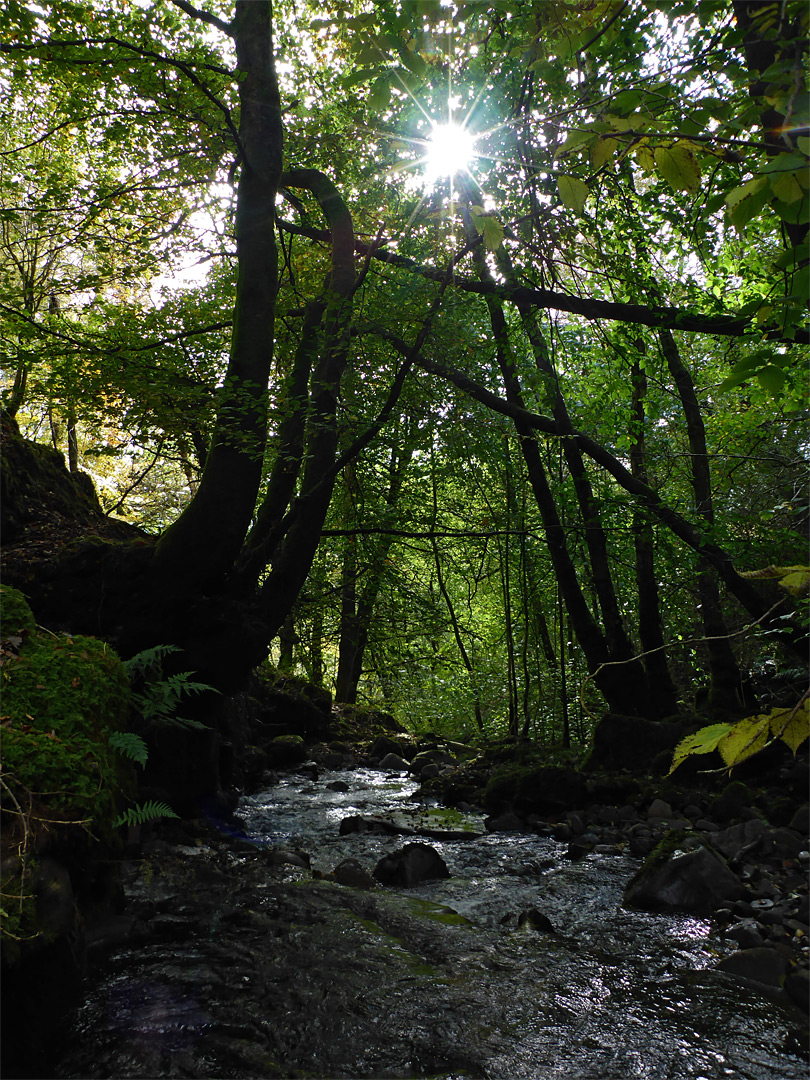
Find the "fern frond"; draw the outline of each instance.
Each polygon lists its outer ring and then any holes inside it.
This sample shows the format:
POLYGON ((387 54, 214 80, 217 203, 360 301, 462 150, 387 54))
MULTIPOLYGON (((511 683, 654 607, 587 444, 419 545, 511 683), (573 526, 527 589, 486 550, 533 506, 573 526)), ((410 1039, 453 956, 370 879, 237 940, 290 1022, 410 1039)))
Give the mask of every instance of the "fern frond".
POLYGON ((177 814, 165 803, 153 800, 128 808, 112 822, 113 827, 126 826, 138 826, 157 819, 169 817, 178 818, 177 814))
POLYGON ((144 768, 148 758, 148 748, 142 737, 134 732, 111 732, 108 738, 110 745, 125 757, 136 762, 144 768))

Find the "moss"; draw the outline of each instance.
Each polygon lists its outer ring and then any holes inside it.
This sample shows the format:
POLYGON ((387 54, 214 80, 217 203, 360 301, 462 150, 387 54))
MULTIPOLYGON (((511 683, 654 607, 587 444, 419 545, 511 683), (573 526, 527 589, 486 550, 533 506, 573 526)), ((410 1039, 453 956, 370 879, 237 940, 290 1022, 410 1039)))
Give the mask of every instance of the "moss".
POLYGON ((0 586, 0 625, 4 639, 21 634, 30 634, 36 632, 36 622, 23 593, 16 589, 8 586, 0 586))
POLYGON ((109 734, 124 727, 130 703, 129 685, 123 664, 110 646, 94 638, 53 634, 31 627, 34 619, 20 592, 3 588, 4 636, 2 643, 2 728, 3 746, 2 793, 4 874, 2 882, 4 938, 18 944, 39 934, 30 896, 32 867, 36 854, 59 843, 71 848, 92 838, 113 836, 112 824, 120 792, 132 782, 132 766, 110 745, 109 734), (18 625, 29 628, 22 638, 7 633, 18 625))
POLYGON ((414 914, 421 918, 449 926, 459 926, 470 927, 474 925, 469 920, 451 908, 421 899, 408 897, 407 901, 414 914))

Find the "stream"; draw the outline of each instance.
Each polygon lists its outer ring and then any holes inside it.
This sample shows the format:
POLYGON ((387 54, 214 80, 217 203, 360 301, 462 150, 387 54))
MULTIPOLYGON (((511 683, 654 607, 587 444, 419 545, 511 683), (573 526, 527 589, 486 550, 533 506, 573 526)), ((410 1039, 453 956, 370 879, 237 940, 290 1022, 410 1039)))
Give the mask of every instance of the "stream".
POLYGON ((369 769, 323 773, 315 780, 292 774, 260 794, 243 798, 237 811, 247 837, 206 839, 156 852, 155 859, 132 869, 127 885, 132 926, 127 938, 100 948, 62 1056, 59 1077, 433 1077, 437 1080, 631 1080, 796 1079, 807 1077, 804 1062, 780 1049, 793 1019, 782 1006, 712 970, 718 958, 729 951, 705 920, 634 912, 621 907, 623 889, 639 862, 622 854, 594 853, 575 863, 565 858, 565 846, 548 837, 511 833, 483 835, 483 818, 414 801, 415 782, 369 769), (350 857, 371 872, 381 857, 413 841, 428 843, 442 855, 451 876, 402 890, 352 888, 319 878, 350 857), (471 830, 471 837, 451 840, 365 833, 339 834, 340 821, 355 815, 387 819, 412 828, 471 830), (551 923, 532 921, 519 916, 533 909, 551 923))

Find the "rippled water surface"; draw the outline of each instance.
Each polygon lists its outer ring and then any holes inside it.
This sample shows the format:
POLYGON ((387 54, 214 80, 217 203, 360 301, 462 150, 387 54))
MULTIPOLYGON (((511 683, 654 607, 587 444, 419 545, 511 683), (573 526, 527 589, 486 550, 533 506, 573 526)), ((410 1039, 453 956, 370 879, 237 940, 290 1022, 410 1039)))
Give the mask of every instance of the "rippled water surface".
POLYGON ((96 962, 57 1073, 62 1078, 163 1077, 431 1078, 442 1080, 796 1080, 807 1076, 802 1061, 780 1050, 792 1017, 777 1004, 733 984, 712 968, 722 948, 705 920, 654 916, 621 908, 622 890, 638 864, 622 855, 592 854, 573 864, 553 839, 515 834, 480 835, 482 820, 415 803, 413 782, 370 770, 323 774, 315 782, 293 775, 239 805, 250 844, 209 836, 189 845, 170 845, 131 869, 127 887, 135 932, 108 947, 96 962), (462 839, 425 839, 441 853, 452 876, 408 890, 348 888, 286 863, 264 849, 306 852, 313 870, 327 874, 344 859, 355 858, 370 872, 380 858, 413 837, 338 833, 343 817, 379 817, 415 828, 471 829, 462 839), (519 914, 533 908, 551 922, 551 933, 519 925, 519 914), (337 780, 349 790, 329 790, 337 780))
MULTIPOLYGON (((574 864, 564 857, 565 846, 546 838, 516 834, 492 834, 468 840, 426 840, 442 854, 452 877, 403 891, 403 895, 448 907, 470 921, 469 928, 451 928, 456 940, 454 978, 475 987, 473 1008, 485 1001, 491 1016, 491 1032, 481 1016, 487 1055, 485 1076, 582 1080, 742 1078, 784 1080, 807 1076, 801 1061, 779 1051, 790 1020, 781 1007, 728 981, 711 967, 726 948, 709 934, 709 920, 646 914, 621 907, 622 891, 639 862, 626 856, 592 854, 574 864), (555 934, 517 928, 517 915, 533 907, 549 918, 555 934)), ((446 821, 413 801, 416 784, 370 770, 325 775, 312 784, 293 776, 264 793, 244 800, 239 811, 255 838, 308 851, 314 868, 329 872, 344 858, 355 857, 370 871, 382 855, 410 841, 409 837, 338 833, 340 820, 348 816, 382 817, 412 826, 483 829, 482 819, 469 814, 461 821, 446 821), (333 792, 326 786, 337 779, 347 782, 349 792, 333 792)), ((437 1025, 450 1018, 434 1016, 437 1025)))

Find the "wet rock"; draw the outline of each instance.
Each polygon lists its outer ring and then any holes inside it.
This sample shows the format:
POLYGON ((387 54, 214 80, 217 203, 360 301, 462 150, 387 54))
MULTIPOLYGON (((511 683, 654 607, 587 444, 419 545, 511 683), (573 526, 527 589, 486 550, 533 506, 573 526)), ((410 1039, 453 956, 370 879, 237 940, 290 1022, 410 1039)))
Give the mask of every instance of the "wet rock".
POLYGON ((520 913, 518 917, 517 924, 519 929, 526 929, 541 933, 549 933, 554 934, 556 931, 548 917, 541 913, 536 908, 532 907, 526 911, 520 913))
POLYGON ((385 885, 411 887, 423 881, 450 877, 447 866, 437 851, 428 844, 410 843, 399 850, 383 857, 378 863, 373 872, 373 877, 385 885))
POLYGON ((762 946, 764 942, 764 938, 757 929, 753 920, 745 920, 733 926, 726 930, 724 936, 729 939, 735 942, 739 949, 749 949, 762 946))
POLYGON ((685 853, 676 853, 662 862, 652 857, 631 881, 625 892, 624 902, 628 906, 651 910, 676 911, 699 915, 708 915, 725 902, 744 898, 746 891, 741 881, 720 856, 702 846, 685 853))
POLYGON ((423 767, 419 774, 419 778, 422 782, 439 776, 440 772, 439 766, 435 764, 429 764, 423 767))
POLYGON ((792 1001, 807 1015, 810 1010, 810 972, 805 968, 795 968, 785 976, 784 987, 792 1001))
POLYGON ((496 816, 489 817, 485 819, 485 827, 488 832, 521 832, 526 830, 526 823, 514 813, 510 811, 496 816))
POLYGON ((388 753, 381 758, 377 766, 379 769, 401 772, 407 772, 410 767, 408 762, 402 757, 394 753, 388 753))
POLYGON ((370 757, 380 760, 389 754, 394 754, 400 757, 404 757, 404 745, 399 741, 387 736, 381 735, 376 738, 370 749, 369 753, 370 757))
POLYGON ((350 790, 349 783, 339 780, 331 782, 326 785, 326 789, 331 791, 344 793, 350 790))
POLYGON ((788 968, 788 962, 776 949, 765 947, 743 949, 722 960, 716 965, 719 970, 747 982, 770 988, 781 987, 784 983, 788 968))
POLYGON ((369 890, 375 888, 377 884, 371 874, 362 866, 358 860, 350 858, 343 861, 335 867, 332 876, 339 884, 369 890))
POLYGON ((342 819, 339 828, 339 835, 347 835, 355 833, 367 833, 383 835, 415 835, 415 830, 408 826, 400 825, 393 822, 378 818, 365 818, 359 815, 355 815, 342 819))

